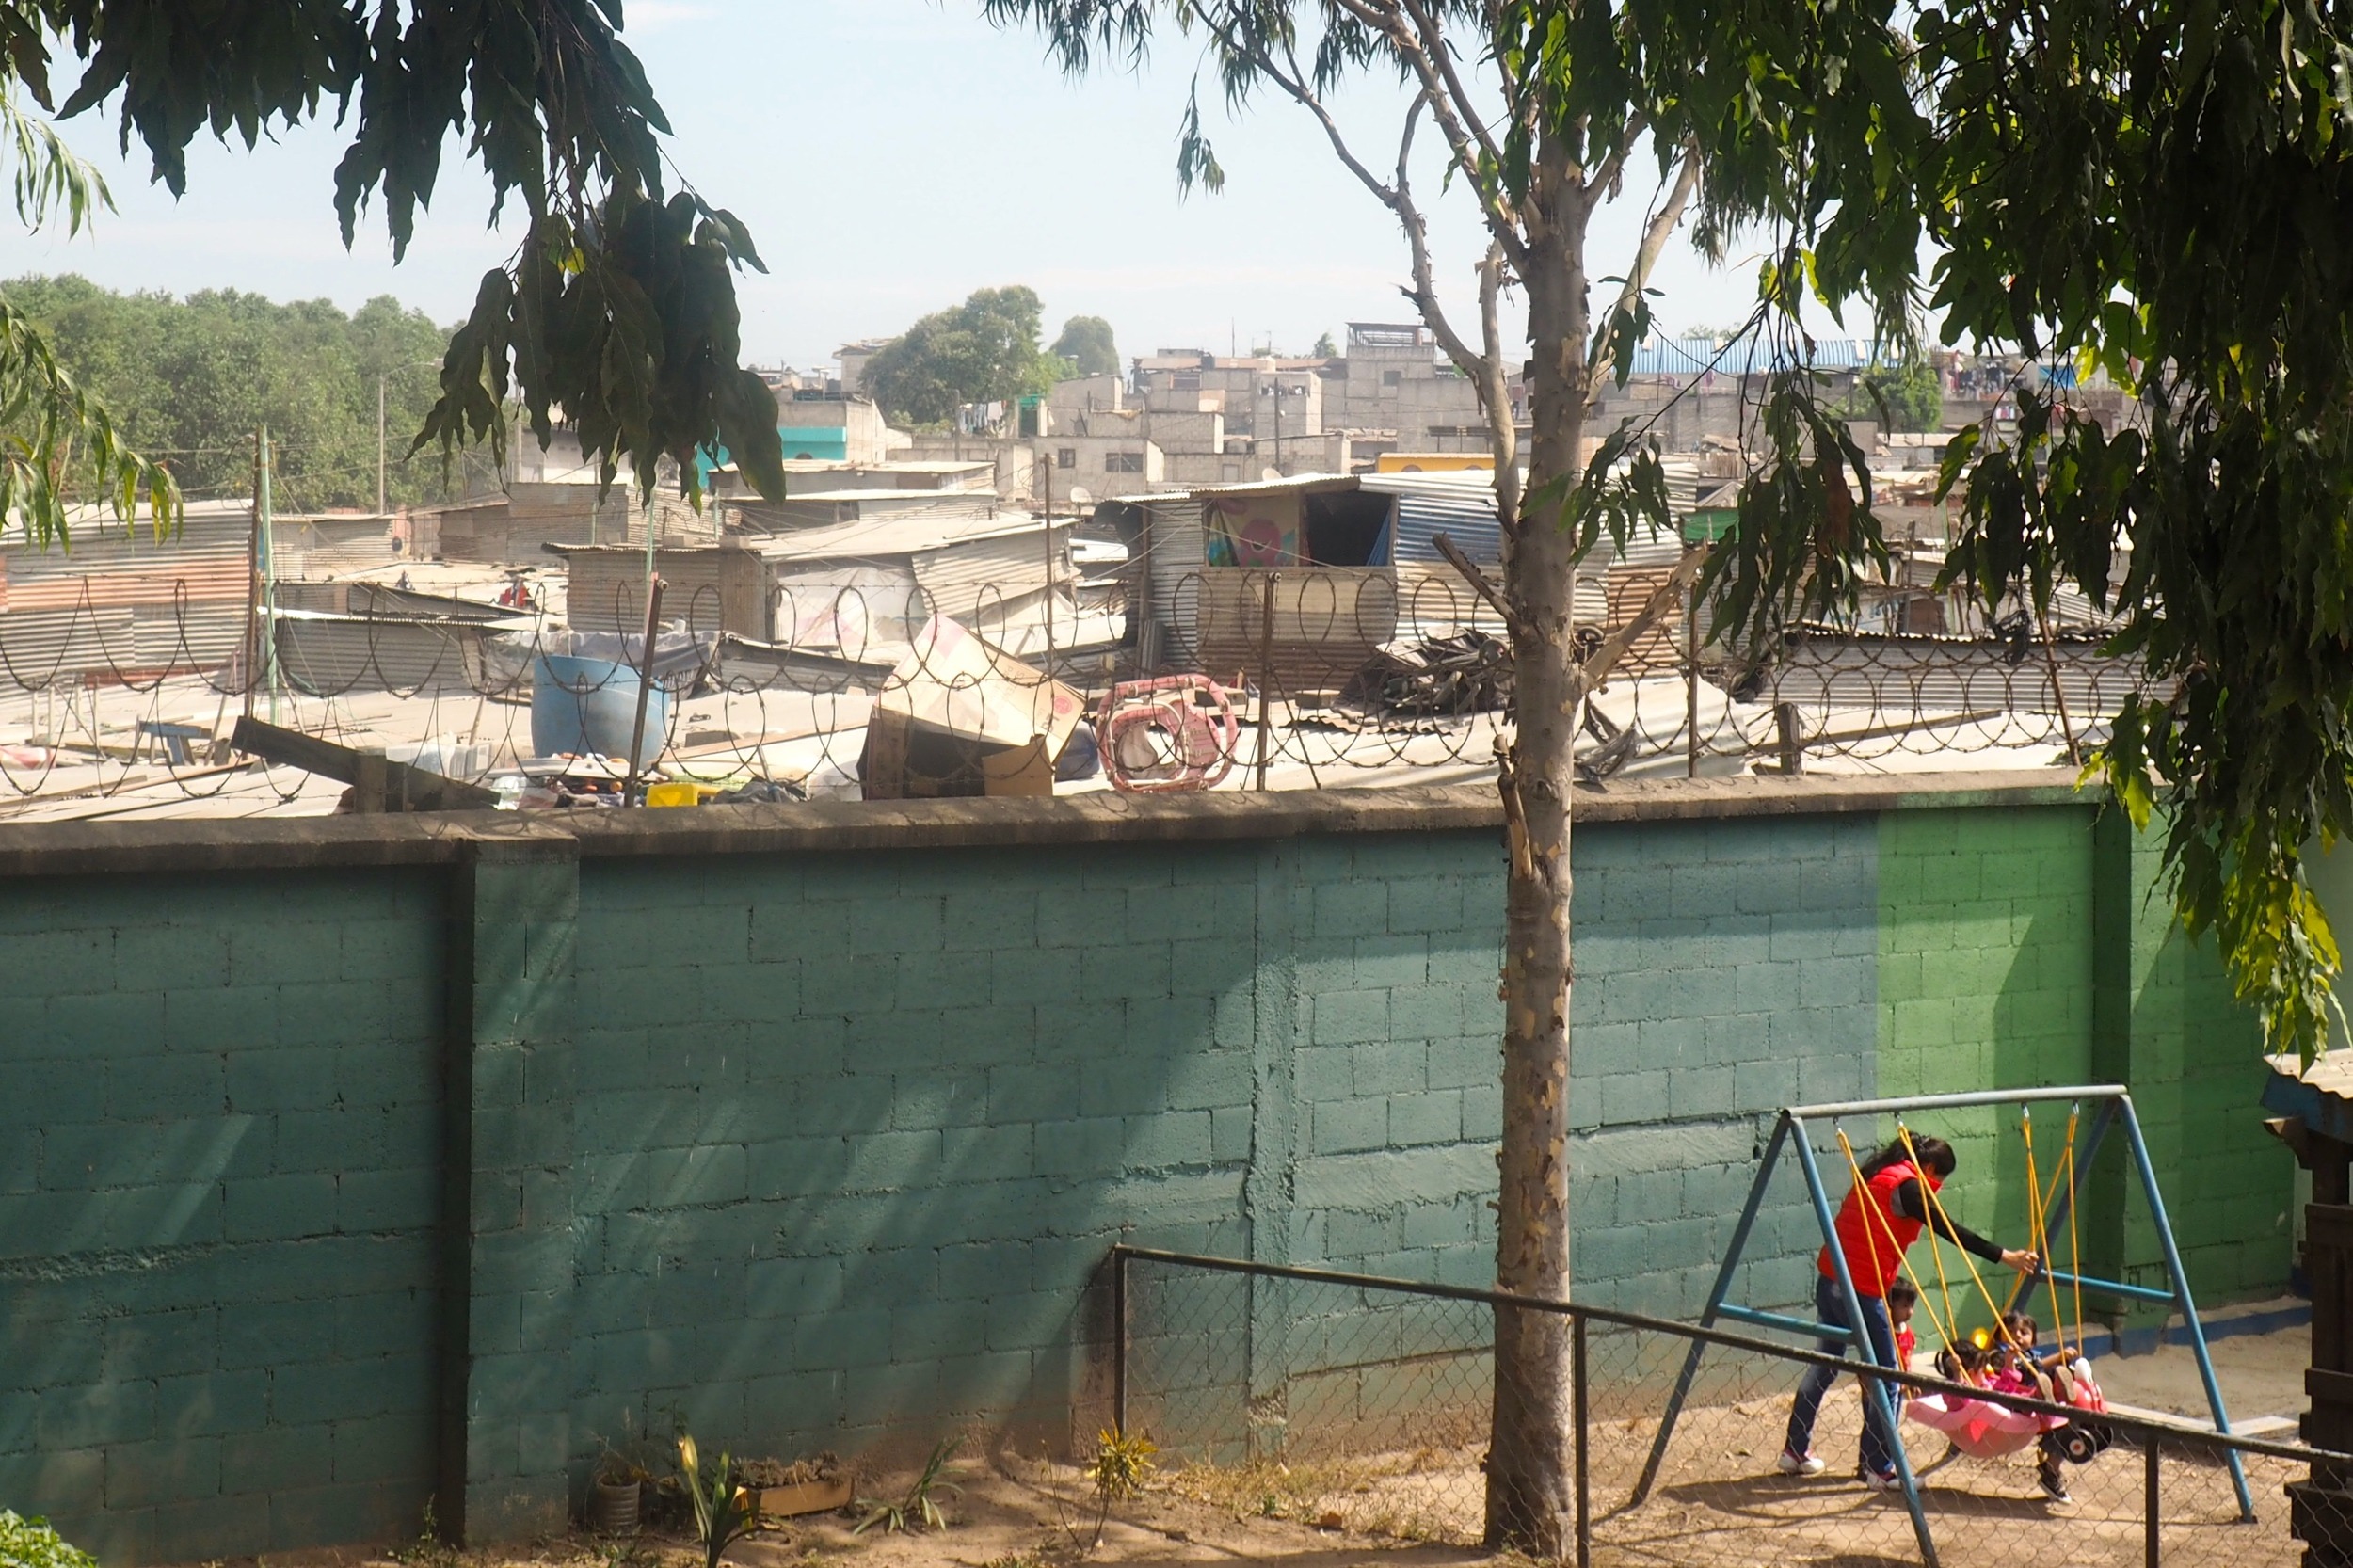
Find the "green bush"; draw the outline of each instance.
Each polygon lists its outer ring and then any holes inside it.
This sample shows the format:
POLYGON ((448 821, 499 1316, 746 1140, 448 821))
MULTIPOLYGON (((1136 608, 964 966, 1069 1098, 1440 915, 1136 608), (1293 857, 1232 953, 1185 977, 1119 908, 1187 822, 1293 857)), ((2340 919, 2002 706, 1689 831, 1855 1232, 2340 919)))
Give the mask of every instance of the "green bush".
POLYGON ((0 1508, 0 1568, 99 1568, 95 1559, 66 1542, 42 1518, 25 1519, 11 1511, 0 1508))

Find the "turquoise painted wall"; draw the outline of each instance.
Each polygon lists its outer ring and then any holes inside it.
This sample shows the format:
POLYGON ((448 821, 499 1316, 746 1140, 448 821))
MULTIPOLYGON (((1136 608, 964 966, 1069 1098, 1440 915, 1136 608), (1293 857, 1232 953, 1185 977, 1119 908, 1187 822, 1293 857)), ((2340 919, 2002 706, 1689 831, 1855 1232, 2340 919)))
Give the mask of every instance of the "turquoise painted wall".
POLYGON ((333 879, 288 875, 8 882, 0 903, 0 1505, 45 1514, 108 1562, 219 1557, 410 1533, 433 1484, 440 1143, 440 892, 436 876, 352 871, 333 879))
MULTIPOLYGON (((795 854, 588 855, 560 827, 536 826, 434 868, 15 880, 1 885, 0 1076, 0 1505, 47 1513, 117 1560, 216 1557, 410 1534, 426 1497, 481 1539, 560 1524, 600 1438, 667 1434, 676 1416, 738 1452, 916 1442, 974 1416, 1054 1436, 1101 1387, 1099 1263, 1114 1240, 1480 1284, 1491 1268, 1501 863, 1492 831, 1352 832, 1241 840, 795 854)), ((1578 1289, 1593 1300, 1679 1316, 1697 1310, 1779 1104, 1939 1087, 2121 1074, 2139 1092, 2201 1291, 2277 1291, 2287 1257, 2253 1217, 2286 1207, 2287 1159, 2257 1142, 2252 1047, 2203 958, 2150 914, 2148 851, 2078 807, 1589 824, 1578 830, 1572 1204, 1578 1289)), ((1762 1214, 1741 1289, 1762 1305, 1802 1301, 1817 1233, 1787 1180, 1762 1214)), ((1998 1119, 1964 1127, 1963 1217, 2007 1224, 2022 1179, 1998 1119)), ((2125 1208, 2102 1243, 2137 1268, 2148 1244, 2125 1208)))

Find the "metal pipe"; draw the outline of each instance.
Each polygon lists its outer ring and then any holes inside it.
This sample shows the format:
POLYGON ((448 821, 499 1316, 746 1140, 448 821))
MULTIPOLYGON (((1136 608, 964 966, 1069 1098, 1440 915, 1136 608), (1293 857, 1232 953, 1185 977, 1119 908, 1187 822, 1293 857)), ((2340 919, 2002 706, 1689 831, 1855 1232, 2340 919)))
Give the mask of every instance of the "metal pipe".
MULTIPOLYGON (((1827 1366, 1849 1372, 1855 1369, 1849 1357, 1800 1349, 1751 1336, 1695 1326, 1638 1313, 1481 1288, 1401 1280, 1391 1277, 1114 1244, 1112 1251, 1135 1260, 1222 1272, 1544 1311, 1607 1325, 1645 1331, 1794 1364, 1827 1366)), ((2110 1412, 2101 1418, 2121 1432, 2160 1433, 2169 1441, 2223 1450, 2253 1453, 2301 1464, 2317 1462, 2353 1466, 2353 1454, 2236 1434, 2219 1436, 2205 1430, 2110 1412)), ((1890 1369, 1876 1374, 1880 1381, 1926 1392, 1955 1392, 1986 1398, 2007 1408, 2066 1418, 2080 1417, 2081 1409, 2021 1396, 1993 1395, 1929 1375, 1890 1369)))
POLYGON ((1925 1568, 1939 1568, 1939 1560, 1903 1441, 1890 1385, 1871 1372, 1884 1368, 1868 1334, 1860 1297, 1843 1247, 1835 1244, 1835 1224, 1802 1120, 1794 1112, 1785 1112, 1791 1128, 1791 1141, 1806 1182, 1809 1198, 1828 1244, 1825 1249, 1833 1268, 1833 1275, 1849 1315, 1849 1336, 1866 1370, 1861 1377, 1866 1431, 1876 1405, 1925 1568))
POLYGON ((1699 732, 1699 676, 1698 662, 1699 641, 1698 630, 1699 609, 1698 590, 1696 584, 1688 595, 1686 619, 1687 746, 1686 751, 1687 778, 1696 779, 1699 776, 1701 746, 1699 732))
POLYGON ((1113 1253, 1112 1299, 1114 1351, 1113 1382, 1113 1431, 1124 1440, 1128 1434, 1128 1255, 1122 1249, 1113 1253))
MULTIPOLYGON (((1712 1325, 1725 1305, 1741 1255, 1762 1204, 1763 1196, 1791 1127, 1786 1117, 1777 1120, 1738 1220, 1725 1248, 1722 1261, 1699 1321, 1703 1331, 1712 1325)), ((1648 1456, 1629 1501, 1637 1505, 1646 1498, 1657 1477, 1669 1441, 1693 1384, 1706 1342, 1694 1338, 1671 1393, 1648 1456)))
POLYGON ((1259 691, 1259 712, 1257 730, 1257 762, 1256 790, 1262 792, 1267 790, 1271 743, 1271 711, 1273 688, 1272 654, 1274 618, 1274 599, 1280 573, 1270 571, 1265 578, 1258 680, 1259 691))
POLYGON ((2075 1099, 2124 1098, 2129 1091, 2121 1084, 2105 1084, 1994 1090, 1789 1107, 1786 1113, 1797 1119, 1828 1119, 1897 1113, 1910 1111, 1950 1109, 1994 1105, 2017 1105, 2075 1099))
POLYGON ((1581 1315, 1572 1320, 1573 1437, 1575 1502, 1575 1553, 1577 1568, 1591 1568, 1591 1517, 1589 1474, 1589 1414, 1587 1321, 1581 1315))
MULTIPOLYGON (((622 802, 625 806, 638 804, 636 800, 648 702, 653 682, 654 647, 660 607, 664 584, 658 574, 649 573, 648 578, 647 616, 644 644, 641 652, 640 683, 622 802)), ((652 517, 648 514, 648 533, 650 537, 652 517)))
MULTIPOLYGON (((2139 1175, 2174 1290, 2175 1302, 2184 1318, 2203 1386, 2209 1400, 2217 1434, 2229 1435, 2228 1418, 2201 1324, 2191 1296, 2187 1279, 2137 1118, 2129 1096, 2119 1101, 2131 1155, 2139 1175)), ((2251 1496, 2238 1454, 2233 1450, 2227 1457, 2243 1520, 2251 1521, 2255 1516, 2251 1496)))
POLYGON ((1823 1325, 1818 1321, 1801 1319, 1725 1302, 1717 1308, 1720 1317, 1756 1327, 1784 1331, 1818 1340, 1822 1337, 1823 1325))
POLYGON ((2153 1303, 2176 1304, 2176 1297, 2174 1291, 2127 1284, 2090 1275, 2080 1275, 2065 1271, 2048 1269, 2036 1272, 2033 1284, 2047 1279, 2062 1284, 2153 1303))
POLYGON ((2146 1568, 2158 1568, 2161 1553, 2161 1529, 2160 1442, 2154 1432, 2144 1434, 2145 1469, 2144 1487, 2145 1493, 2144 1550, 2146 1568))

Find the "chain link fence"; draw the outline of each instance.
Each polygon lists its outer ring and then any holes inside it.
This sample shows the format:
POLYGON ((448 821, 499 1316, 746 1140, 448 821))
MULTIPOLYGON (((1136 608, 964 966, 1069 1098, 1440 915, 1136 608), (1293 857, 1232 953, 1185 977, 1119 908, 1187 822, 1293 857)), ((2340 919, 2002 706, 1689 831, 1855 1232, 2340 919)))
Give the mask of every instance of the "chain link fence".
MULTIPOLYGON (((1813 1441, 1825 1473, 1788 1477, 1777 1469, 1793 1388, 1823 1354, 1614 1311, 1513 1302, 1486 1291, 1123 1249, 1113 1255, 1113 1416, 1127 1432, 1147 1433, 1166 1452, 1170 1490, 1240 1514, 1285 1518, 1374 1535, 1476 1545, 1486 1536, 1486 1459, 1494 1413, 1493 1349, 1497 1309, 1560 1314, 1570 1325, 1569 1371, 1543 1417, 1565 1432, 1574 1460, 1575 1522, 1562 1554, 1582 1565, 1956 1564, 2296 1564, 2305 1544, 2291 1534, 2290 1485, 2353 1461, 2302 1447, 2232 1437, 2116 1413, 2084 1424, 2077 1411, 1965 1390, 2002 1407, 2075 1416, 2099 1451, 2057 1465, 2069 1501, 2050 1500, 2038 1485, 2036 1448, 1995 1459, 1963 1455, 1941 1433, 1908 1419, 1897 1423, 1919 1484, 1920 1530, 1899 1492, 1870 1491, 1856 1477, 1864 1409, 1857 1378, 1845 1378, 1824 1404, 1813 1441), (1705 1347, 1686 1407, 1653 1465, 1662 1410, 1694 1344, 1705 1347), (2243 1471, 2251 1510, 2243 1510, 2232 1458, 2243 1471)), ((2295 1510, 2305 1535, 2353 1531, 2324 1494, 2301 1493, 2295 1510)), ((1954 1386, 1914 1375, 1899 1382, 1915 1392, 1954 1386)))

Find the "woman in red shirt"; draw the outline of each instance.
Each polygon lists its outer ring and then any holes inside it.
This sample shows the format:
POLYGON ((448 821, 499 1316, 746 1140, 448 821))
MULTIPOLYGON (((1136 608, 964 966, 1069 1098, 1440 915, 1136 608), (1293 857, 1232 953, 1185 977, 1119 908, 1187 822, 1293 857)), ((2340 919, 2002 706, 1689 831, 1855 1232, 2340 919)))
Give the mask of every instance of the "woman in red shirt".
MULTIPOLYGON (((1899 1272, 1903 1255, 1927 1227, 1976 1256, 2022 1272, 2032 1272, 2040 1263, 2033 1252, 2002 1248, 1952 1221, 1929 1198, 1948 1180, 1958 1162, 1950 1144, 1935 1137, 1899 1138, 1861 1165, 1861 1187, 1850 1189, 1834 1219, 1834 1232, 1863 1309, 1864 1326, 1877 1361, 1887 1367, 1899 1365, 1884 1297, 1899 1272)), ((1810 1367, 1796 1394, 1778 1468, 1785 1475, 1818 1475, 1826 1466, 1811 1450, 1811 1437, 1821 1401, 1839 1375, 1833 1367, 1810 1367)), ((1826 1245, 1818 1255, 1815 1299, 1819 1321, 1839 1335, 1821 1341, 1823 1353, 1843 1356, 1851 1346, 1848 1304, 1838 1283, 1830 1249, 1826 1245)), ((1866 1387, 1860 1461, 1861 1477, 1872 1489, 1892 1490, 1897 1483, 1893 1458, 1893 1438, 1866 1387)))

